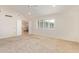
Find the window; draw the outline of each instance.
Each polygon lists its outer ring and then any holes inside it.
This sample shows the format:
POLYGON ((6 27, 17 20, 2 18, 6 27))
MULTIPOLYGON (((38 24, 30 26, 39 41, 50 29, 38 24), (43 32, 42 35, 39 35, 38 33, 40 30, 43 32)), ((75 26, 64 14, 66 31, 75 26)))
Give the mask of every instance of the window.
POLYGON ((38 24, 37 24, 39 29, 53 29, 55 26, 55 19, 51 19, 53 20, 38 20, 38 24))

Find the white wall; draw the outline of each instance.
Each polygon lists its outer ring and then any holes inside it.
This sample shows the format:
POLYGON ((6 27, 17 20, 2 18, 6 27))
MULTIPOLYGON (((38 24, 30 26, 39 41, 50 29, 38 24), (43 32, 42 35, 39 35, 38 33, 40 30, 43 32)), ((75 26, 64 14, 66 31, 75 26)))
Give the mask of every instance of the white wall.
POLYGON ((9 37, 16 36, 16 20, 12 18, 6 17, 5 16, 0 14, 0 38, 5 38, 9 37))
POLYGON ((4 8, 0 14, 0 39, 5 38, 17 36, 20 36, 21 34, 21 22, 22 18, 19 16, 21 15, 19 15, 15 12, 12 11, 8 9, 7 10, 5 9, 4 8), (14 17, 5 17, 6 14, 11 15, 14 17))
POLYGON ((79 20, 79 10, 78 12, 79 8, 73 8, 73 9, 59 14, 50 16, 51 17, 45 17, 37 18, 29 22, 31 23, 30 26, 31 24, 30 30, 30 34, 35 34, 47 36, 58 38, 62 38, 66 40, 72 41, 76 41, 79 42, 79 22, 78 24, 79 20), (49 19, 54 19, 52 18, 56 19, 56 26, 55 24, 56 28, 53 30, 48 31, 50 30, 42 30, 36 29, 36 24, 35 26, 36 22, 34 21, 37 21, 39 19, 46 19, 44 18, 51 20, 49 19))

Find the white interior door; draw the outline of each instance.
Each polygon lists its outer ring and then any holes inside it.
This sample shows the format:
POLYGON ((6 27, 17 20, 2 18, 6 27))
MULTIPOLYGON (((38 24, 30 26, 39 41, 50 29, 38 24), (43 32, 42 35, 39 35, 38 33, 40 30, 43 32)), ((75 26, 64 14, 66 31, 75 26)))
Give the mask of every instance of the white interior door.
POLYGON ((20 36, 22 33, 22 20, 17 20, 17 30, 16 28, 17 32, 17 36, 20 36))

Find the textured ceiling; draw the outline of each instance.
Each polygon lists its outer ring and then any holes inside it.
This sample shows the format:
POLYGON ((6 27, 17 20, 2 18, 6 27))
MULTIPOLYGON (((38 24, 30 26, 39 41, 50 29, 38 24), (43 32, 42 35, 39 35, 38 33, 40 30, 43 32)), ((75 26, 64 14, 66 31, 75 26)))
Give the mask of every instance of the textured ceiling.
POLYGON ((49 5, 29 5, 31 6, 27 5, 0 5, 0 14, 2 14, 6 15, 5 13, 7 12, 7 15, 16 16, 18 15, 20 17, 25 19, 21 19, 25 21, 26 21, 39 18, 49 18, 59 15, 69 12, 72 10, 77 11, 79 10, 79 6, 67 5, 59 5, 55 6, 49 5))
POLYGON ((14 6, 10 5, 9 6, 7 5, 3 6, 0 6, 1 7, 8 9, 13 10, 26 16, 30 15, 31 17, 31 15, 34 16, 43 16, 53 14, 59 13, 65 9, 67 7, 65 6, 58 6, 54 7, 51 5, 35 5, 31 6, 25 5, 12 5, 14 6))
MULTIPOLYGON (((23 18, 32 19, 33 17, 33 16, 37 18, 38 17, 49 17, 51 15, 56 15, 69 11, 73 9, 77 9, 78 11, 79 7, 79 6, 75 6, 71 5, 73 6, 67 5, 59 5, 55 6, 49 5, 0 5, 1 12, 10 11, 7 13, 10 14, 15 12, 15 14, 19 13, 19 15, 23 15, 25 17, 23 18), (4 11, 3 10, 4 8, 4 11)), ((12 16, 13 16, 13 15, 12 14, 12 16)))

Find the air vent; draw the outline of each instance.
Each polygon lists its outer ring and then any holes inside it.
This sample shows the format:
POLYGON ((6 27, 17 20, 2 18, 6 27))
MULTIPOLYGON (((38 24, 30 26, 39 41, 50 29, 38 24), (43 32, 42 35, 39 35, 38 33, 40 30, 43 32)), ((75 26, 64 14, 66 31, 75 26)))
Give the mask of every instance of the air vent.
POLYGON ((7 17, 12 17, 14 16, 8 15, 4 15, 7 17))

